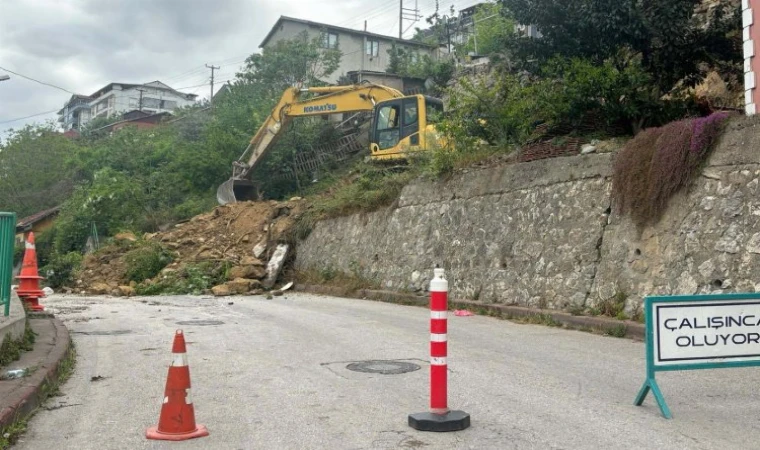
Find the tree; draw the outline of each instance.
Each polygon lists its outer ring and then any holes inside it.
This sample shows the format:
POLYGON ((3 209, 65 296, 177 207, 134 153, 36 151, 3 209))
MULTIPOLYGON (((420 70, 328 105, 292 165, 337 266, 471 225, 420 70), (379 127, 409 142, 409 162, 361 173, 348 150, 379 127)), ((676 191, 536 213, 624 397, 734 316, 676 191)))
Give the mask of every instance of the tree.
POLYGON ((515 27, 515 23, 509 11, 504 10, 503 6, 499 3, 485 3, 478 6, 473 16, 474 28, 473 33, 468 39, 466 43, 457 47, 459 53, 466 55, 470 52, 474 52, 480 55, 492 55, 501 51, 503 42, 514 32, 515 27))
POLYGON ((322 79, 332 74, 338 69, 342 55, 339 47, 333 48, 323 48, 323 40, 321 36, 310 39, 305 30, 292 39, 276 41, 270 48, 265 48, 261 54, 254 54, 246 59, 244 69, 235 75, 239 82, 260 83, 271 88, 273 92, 281 94, 283 90, 289 87, 301 87, 310 86, 320 83, 322 79))
POLYGON ((57 131, 52 123, 43 125, 28 125, 18 130, 12 130, 5 144, 0 147, 0 211, 15 211, 20 218, 59 205, 71 193, 74 187, 71 177, 71 171, 65 163, 77 150, 79 144, 57 131))
POLYGON ((571 58, 580 57, 598 65, 610 60, 619 68, 625 67, 632 59, 639 58, 642 69, 652 76, 655 85, 661 94, 669 93, 680 81, 682 87, 691 86, 703 76, 701 65, 725 65, 727 61, 742 61, 740 38, 735 31, 741 29, 739 9, 725 3, 717 6, 713 16, 704 27, 695 15, 695 8, 702 0, 667 0, 652 2, 637 0, 498 0, 503 7, 503 14, 513 16, 517 23, 536 25, 542 37, 537 39, 520 36, 506 39, 505 43, 513 55, 514 63, 530 69, 557 55, 571 58))
POLYGON ((401 76, 425 79, 430 78, 439 86, 444 87, 454 74, 455 64, 453 60, 449 59, 435 60, 428 55, 421 55, 417 52, 413 50, 392 44, 392 47, 387 51, 389 55, 389 63, 386 72, 401 76))

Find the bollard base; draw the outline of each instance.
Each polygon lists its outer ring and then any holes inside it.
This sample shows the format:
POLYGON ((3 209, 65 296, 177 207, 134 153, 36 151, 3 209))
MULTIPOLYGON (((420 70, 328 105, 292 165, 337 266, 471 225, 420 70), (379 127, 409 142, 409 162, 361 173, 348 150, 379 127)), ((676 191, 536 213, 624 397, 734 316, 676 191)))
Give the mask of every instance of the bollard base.
POLYGON ((464 430, 470 426, 470 415, 465 412, 456 410, 450 411, 445 414, 437 414, 428 412, 411 414, 408 417, 408 423, 410 427, 420 431, 447 432, 464 430))

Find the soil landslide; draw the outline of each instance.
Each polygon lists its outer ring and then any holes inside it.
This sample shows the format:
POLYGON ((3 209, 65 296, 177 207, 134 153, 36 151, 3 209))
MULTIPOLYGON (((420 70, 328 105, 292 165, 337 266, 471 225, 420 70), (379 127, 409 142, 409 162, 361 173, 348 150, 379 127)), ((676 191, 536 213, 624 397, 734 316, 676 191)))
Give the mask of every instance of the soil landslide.
POLYGON ((221 276, 220 283, 209 289, 214 295, 229 295, 262 292, 274 285, 290 253, 289 234, 295 225, 297 217, 306 209, 306 202, 298 196, 287 201, 243 202, 219 206, 208 213, 201 214, 161 232, 144 234, 141 239, 128 232, 116 234, 109 243, 93 253, 86 255, 75 277, 75 286, 67 287, 66 291, 96 295, 107 294, 128 296, 135 295, 138 289, 159 283, 173 277, 187 277, 188 267, 203 267, 217 277, 221 276), (151 278, 136 281, 133 272, 162 258, 169 264, 155 263, 163 266, 159 273, 151 278))

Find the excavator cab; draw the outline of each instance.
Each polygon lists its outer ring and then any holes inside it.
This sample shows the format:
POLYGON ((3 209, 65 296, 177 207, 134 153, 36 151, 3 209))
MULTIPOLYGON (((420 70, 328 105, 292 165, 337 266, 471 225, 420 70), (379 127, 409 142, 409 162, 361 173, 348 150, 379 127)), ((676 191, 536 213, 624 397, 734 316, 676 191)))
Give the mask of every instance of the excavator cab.
POLYGON ((443 102, 438 99, 422 95, 413 95, 379 102, 374 108, 374 120, 370 133, 370 143, 371 159, 376 160, 403 159, 407 153, 427 149, 429 136, 427 132, 433 131, 434 125, 443 112, 443 102))

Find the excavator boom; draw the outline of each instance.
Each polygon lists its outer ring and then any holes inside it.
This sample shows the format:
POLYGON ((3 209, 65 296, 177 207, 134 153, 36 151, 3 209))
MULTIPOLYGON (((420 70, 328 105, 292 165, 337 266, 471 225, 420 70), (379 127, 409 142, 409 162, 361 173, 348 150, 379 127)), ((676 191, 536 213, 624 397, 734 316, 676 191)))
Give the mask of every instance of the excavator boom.
POLYGON ((232 203, 241 200, 254 199, 252 183, 248 179, 248 175, 276 141, 292 118, 333 114, 372 111, 377 103, 390 99, 404 97, 403 93, 393 88, 369 83, 356 85, 342 86, 314 87, 302 89, 296 88, 287 89, 266 120, 252 138, 248 146, 238 160, 233 163, 233 176, 217 189, 217 199, 220 204, 232 203), (318 94, 314 97, 303 99, 305 93, 318 94))

